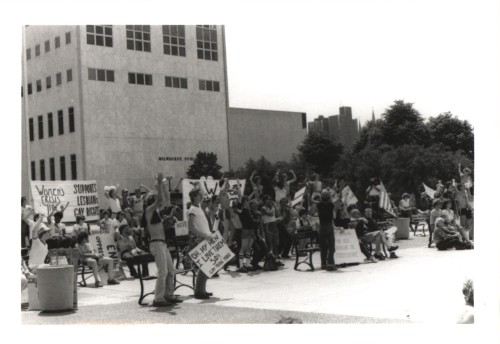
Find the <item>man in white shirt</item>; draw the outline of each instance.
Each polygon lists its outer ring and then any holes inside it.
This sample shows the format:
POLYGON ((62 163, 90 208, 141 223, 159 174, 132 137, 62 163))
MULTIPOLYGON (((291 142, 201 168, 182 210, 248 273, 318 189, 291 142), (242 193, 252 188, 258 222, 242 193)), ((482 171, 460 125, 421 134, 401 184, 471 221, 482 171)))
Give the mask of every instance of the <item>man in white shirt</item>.
POLYGON ((49 228, 43 227, 38 230, 35 238, 33 238, 28 265, 30 269, 35 273, 37 268, 44 263, 48 253, 48 248, 46 240, 52 237, 51 232, 49 228))
MULTIPOLYGON (((189 194, 191 201, 191 206, 187 212, 188 220, 188 230, 193 234, 197 236, 197 243, 212 238, 208 221, 201 207, 201 203, 204 197, 201 187, 196 187, 191 190, 189 194)), ((208 277, 199 268, 196 279, 194 295, 196 299, 210 299, 211 294, 206 292, 206 284, 208 277)))

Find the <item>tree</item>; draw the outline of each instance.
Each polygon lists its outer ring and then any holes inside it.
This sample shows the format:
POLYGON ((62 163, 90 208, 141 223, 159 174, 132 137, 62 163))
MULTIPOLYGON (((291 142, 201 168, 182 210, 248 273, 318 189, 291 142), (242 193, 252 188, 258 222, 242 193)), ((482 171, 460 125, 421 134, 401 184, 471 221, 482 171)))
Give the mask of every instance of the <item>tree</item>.
POLYGON ((187 172, 187 176, 191 179, 198 179, 203 176, 206 177, 211 175, 214 179, 218 179, 222 177, 221 169, 222 167, 217 162, 217 155, 214 153, 203 152, 199 151, 196 156, 193 162, 189 167, 187 172))
POLYGON ((382 115, 383 119, 382 130, 383 143, 396 147, 406 144, 414 144, 427 146, 430 141, 430 137, 429 132, 420 113, 414 108, 412 103, 405 103, 401 100, 396 100, 382 115))
POLYGON ((461 150, 470 158, 473 158, 474 154, 474 136, 473 129, 469 122, 465 120, 463 121, 459 120, 456 116, 453 116, 450 112, 446 112, 434 117, 430 117, 427 125, 432 142, 435 143, 442 144, 447 149, 454 152, 461 150))
POLYGON ((343 150, 343 146, 339 143, 336 142, 327 136, 319 133, 311 132, 305 138, 302 144, 297 147, 299 152, 298 159, 304 163, 313 171, 325 177, 330 173, 335 163, 339 158, 343 150))

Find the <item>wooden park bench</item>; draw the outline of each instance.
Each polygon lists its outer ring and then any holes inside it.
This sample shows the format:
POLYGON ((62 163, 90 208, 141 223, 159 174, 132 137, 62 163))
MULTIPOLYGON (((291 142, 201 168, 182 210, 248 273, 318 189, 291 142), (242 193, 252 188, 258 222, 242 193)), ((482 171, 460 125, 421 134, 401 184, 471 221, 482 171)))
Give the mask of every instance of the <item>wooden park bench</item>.
POLYGON ((296 257, 296 261, 295 263, 294 270, 298 270, 298 268, 301 264, 305 264, 309 266, 311 271, 314 271, 314 267, 312 259, 314 253, 320 251, 316 241, 317 240, 318 232, 313 230, 305 230, 290 234, 292 241, 296 257), (301 248, 303 242, 305 242, 305 246, 301 248))

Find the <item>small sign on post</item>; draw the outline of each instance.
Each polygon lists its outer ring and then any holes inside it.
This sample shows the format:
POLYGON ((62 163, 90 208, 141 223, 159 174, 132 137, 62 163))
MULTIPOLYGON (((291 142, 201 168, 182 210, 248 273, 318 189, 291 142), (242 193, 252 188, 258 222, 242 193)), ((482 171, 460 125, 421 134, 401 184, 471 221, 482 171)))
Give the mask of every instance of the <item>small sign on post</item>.
POLYGON ((211 277, 235 256, 223 239, 219 231, 215 231, 215 233, 211 233, 212 237, 210 240, 204 240, 188 253, 193 261, 203 272, 206 276, 211 277))
POLYGON ((175 235, 178 236, 184 236, 189 234, 188 228, 187 221, 177 221, 175 224, 175 235))

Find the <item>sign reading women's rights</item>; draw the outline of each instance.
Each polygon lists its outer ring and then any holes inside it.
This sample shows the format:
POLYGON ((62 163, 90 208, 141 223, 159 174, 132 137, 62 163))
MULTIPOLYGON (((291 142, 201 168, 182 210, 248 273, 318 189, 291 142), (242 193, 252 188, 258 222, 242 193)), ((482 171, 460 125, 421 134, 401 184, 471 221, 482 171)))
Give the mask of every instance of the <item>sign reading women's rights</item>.
POLYGON ((364 256, 361 252, 359 244, 358 238, 354 229, 345 229, 343 230, 335 230, 335 248, 334 259, 336 264, 340 264, 359 263, 363 262, 364 256))
POLYGON ((31 181, 31 192, 34 205, 35 211, 47 215, 55 209, 59 210, 61 206, 65 207, 63 222, 74 222, 77 215, 84 215, 88 221, 99 220, 99 205, 96 181, 31 181))
MULTIPOLYGON (((183 204, 184 215, 184 219, 187 220, 186 216, 187 208, 187 203, 190 202, 189 193, 197 184, 199 182, 206 196, 211 197, 214 195, 219 195, 220 191, 219 180, 205 179, 196 180, 192 179, 183 179, 182 182, 183 204)), ((228 180, 229 184, 228 192, 230 201, 236 200, 238 199, 237 188, 237 184, 238 180, 228 180)), ((239 180, 240 185, 242 193, 244 192, 246 180, 239 180)))
POLYGON ((229 261, 234 257, 234 255, 222 238, 220 232, 211 233, 212 237, 210 240, 204 240, 192 250, 188 253, 193 261, 203 272, 206 276, 211 277, 229 261))

